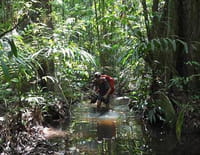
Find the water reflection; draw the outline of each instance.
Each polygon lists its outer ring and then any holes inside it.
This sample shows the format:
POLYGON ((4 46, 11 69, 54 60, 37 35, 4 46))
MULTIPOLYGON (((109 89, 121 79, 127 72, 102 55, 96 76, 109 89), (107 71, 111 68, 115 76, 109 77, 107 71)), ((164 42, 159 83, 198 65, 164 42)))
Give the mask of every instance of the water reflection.
MULTIPOLYGON (((75 148, 79 150, 80 154, 86 154, 91 155, 95 154, 116 155, 114 154, 127 155, 131 154, 136 147, 138 149, 143 144, 134 139, 139 135, 141 135, 141 128, 135 126, 139 126, 135 120, 132 124, 128 121, 129 115, 126 115, 125 110, 128 109, 126 105, 122 106, 118 107, 116 106, 111 110, 102 109, 99 111, 97 111, 96 108, 90 107, 81 107, 81 114, 79 110, 74 113, 75 117, 74 118, 71 129, 73 129, 71 144, 71 148, 75 148), (132 145, 137 144, 138 145, 132 145)), ((129 117, 132 118, 132 116, 129 117)), ((136 138, 139 139, 141 138, 136 138)))
POLYGON ((116 134, 116 120, 114 119, 102 119, 101 121, 101 119, 97 121, 97 134, 98 140, 103 140, 104 138, 108 139, 115 138, 116 134))
POLYGON ((117 112, 110 110, 109 111, 104 109, 104 110, 96 112, 89 113, 88 117, 87 118, 90 122, 94 122, 96 126, 96 136, 98 141, 100 141, 104 139, 110 139, 115 138, 116 134, 116 123, 119 116, 119 114, 117 112))
POLYGON ((181 144, 177 143, 174 133, 167 133, 162 130, 157 131, 156 129, 152 129, 152 131, 146 128, 145 123, 135 117, 134 113, 131 113, 126 105, 115 105, 112 110, 107 110, 103 109, 99 111, 89 105, 81 105, 73 111, 73 119, 71 122, 70 126, 67 130, 71 133, 66 146, 59 150, 65 150, 67 152, 64 154, 77 155, 83 154, 86 155, 95 155, 93 154, 102 155, 161 155, 184 155, 197 155, 200 143, 200 138, 196 137, 199 135, 190 136, 192 135, 184 136, 183 135, 181 144))

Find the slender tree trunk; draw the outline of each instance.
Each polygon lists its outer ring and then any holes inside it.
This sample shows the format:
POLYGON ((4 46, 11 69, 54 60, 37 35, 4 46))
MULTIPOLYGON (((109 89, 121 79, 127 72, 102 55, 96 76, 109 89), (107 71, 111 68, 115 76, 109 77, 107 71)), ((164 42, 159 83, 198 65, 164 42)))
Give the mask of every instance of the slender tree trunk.
MULTIPOLYGON (((52 7, 50 3, 51 0, 44 0, 43 4, 43 8, 46 8, 46 16, 47 20, 46 18, 45 21, 47 25, 50 29, 50 33, 52 33, 53 27, 52 17, 51 15, 52 11, 52 7)), ((53 57, 49 58, 46 62, 46 65, 45 66, 41 66, 46 70, 46 76, 56 77, 55 76, 55 66, 53 57), (46 67, 48 68, 45 68, 46 67)), ((47 90, 54 91, 55 87, 54 89, 54 82, 48 79, 46 85, 47 83, 47 90)), ((52 37, 51 39, 53 39, 52 37)), ((52 36, 53 38, 53 35, 52 36)))
POLYGON ((148 11, 147 7, 146 0, 141 0, 142 6, 143 6, 143 10, 144 20, 147 32, 147 35, 149 39, 153 38, 150 36, 149 21, 149 18, 148 11))
POLYGON ((95 23, 96 27, 97 37, 98 41, 97 43, 99 50, 100 48, 100 38, 99 25, 98 13, 97 8, 97 4, 96 0, 94 0, 95 13, 95 17, 96 25, 95 23))

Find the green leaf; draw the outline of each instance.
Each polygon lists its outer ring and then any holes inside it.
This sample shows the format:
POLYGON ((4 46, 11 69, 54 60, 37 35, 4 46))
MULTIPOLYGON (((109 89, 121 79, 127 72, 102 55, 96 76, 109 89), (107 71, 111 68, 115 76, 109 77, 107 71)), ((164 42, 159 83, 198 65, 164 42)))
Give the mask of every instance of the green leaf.
POLYGON ((184 50, 187 54, 189 52, 187 43, 179 39, 176 40, 181 43, 184 47, 184 50))
POLYGON ((175 50, 176 52, 176 41, 172 39, 168 39, 168 40, 171 44, 174 52, 175 50))
POLYGON ((18 78, 14 78, 10 80, 15 83, 19 83, 19 79, 18 78))
POLYGON ((15 57, 18 57, 17 49, 15 44, 12 38, 11 41, 9 38, 8 41, 11 47, 11 51, 13 55, 14 54, 15 57))
POLYGON ((155 46, 157 49, 161 48, 161 41, 158 39, 154 39, 153 42, 155 46))
POLYGON ((155 113, 156 115, 155 109, 153 109, 149 111, 148 116, 149 120, 151 124, 156 122, 156 120, 155 113))
POLYGON ((181 141, 181 135, 182 129, 184 118, 184 113, 185 109, 183 109, 179 112, 178 117, 176 123, 176 136, 179 142, 181 141))
POLYGON ((5 52, 0 50, 0 57, 4 54, 4 53, 5 52))
POLYGON ((163 43, 165 46, 164 47, 166 48, 164 48, 167 52, 169 48, 169 43, 167 39, 165 38, 163 38, 163 43))
POLYGON ((9 68, 8 67, 4 61, 2 60, 0 60, 1 62, 1 66, 4 74, 7 80, 10 80, 9 68))
POLYGON ((154 41, 151 41, 151 50, 154 51, 155 49, 154 41))
POLYGON ((129 58, 133 55, 133 51, 131 50, 129 51, 128 51, 126 55, 123 56, 122 61, 123 66, 124 65, 128 62, 129 58))

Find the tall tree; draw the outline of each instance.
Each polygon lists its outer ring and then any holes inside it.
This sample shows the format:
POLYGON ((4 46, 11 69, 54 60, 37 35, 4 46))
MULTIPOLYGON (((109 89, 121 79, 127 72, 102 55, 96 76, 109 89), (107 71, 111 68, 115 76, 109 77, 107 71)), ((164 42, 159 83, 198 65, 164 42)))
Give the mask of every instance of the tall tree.
MULTIPOLYGON (((147 55, 146 60, 150 65, 154 73, 158 73, 153 77, 155 78, 159 77, 164 82, 169 85, 170 80, 176 76, 183 77, 191 77, 189 84, 184 85, 189 89, 199 90, 199 81, 196 74, 198 74, 199 68, 193 63, 190 62, 200 63, 198 54, 199 46, 198 44, 199 40, 198 36, 200 32, 199 23, 199 14, 197 13, 199 10, 198 6, 200 2, 189 0, 185 1, 173 0, 165 0, 163 6, 163 2, 156 0, 153 1, 152 10, 152 17, 150 21, 147 7, 146 0, 143 0, 142 2, 147 30, 148 37, 150 41, 154 39, 162 37, 176 40, 176 48, 174 53, 171 49, 157 49, 155 50, 151 49, 147 55), (165 73, 164 75, 159 73, 165 73)), ((162 42, 162 44, 168 44, 166 40, 166 42, 162 42)))
MULTIPOLYGON (((161 106, 170 120, 167 121, 172 121, 172 119, 177 122, 181 120, 179 116, 176 121, 176 118, 174 110, 176 110, 177 114, 183 114, 183 111, 179 109, 183 109, 184 105, 188 104, 192 104, 191 100, 200 93, 200 81, 199 77, 200 65, 200 58, 199 54, 200 46, 200 38, 198 37, 200 34, 200 26, 199 28, 200 20, 200 7, 200 1, 188 0, 154 0, 150 9, 149 4, 147 0, 142 0, 143 12, 146 25, 148 40, 146 45, 144 58, 146 62, 150 67, 152 71, 151 94, 150 94, 153 100, 153 102, 159 104, 156 106, 161 106)), ((189 113, 190 117, 191 117, 192 113, 189 113)), ((196 103, 195 106, 200 106, 196 103)))

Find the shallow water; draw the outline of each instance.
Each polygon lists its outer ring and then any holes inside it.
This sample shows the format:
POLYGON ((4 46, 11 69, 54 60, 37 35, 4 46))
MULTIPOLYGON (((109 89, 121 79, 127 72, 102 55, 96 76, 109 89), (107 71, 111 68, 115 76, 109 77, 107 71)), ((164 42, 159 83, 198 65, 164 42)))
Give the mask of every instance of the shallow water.
POLYGON ((82 155, 95 155, 93 154, 102 155, 199 155, 200 139, 199 135, 184 135, 182 138, 182 142, 178 143, 174 134, 175 133, 168 133, 163 129, 158 128, 149 130, 147 130, 144 124, 140 119, 135 116, 133 112, 130 112, 127 105, 121 104, 116 105, 112 106, 110 110, 105 110, 97 111, 95 107, 89 104, 83 103, 76 106, 73 111, 73 116, 70 125, 65 129, 70 132, 68 137, 68 141, 61 140, 63 143, 60 148, 60 154, 82 155))

